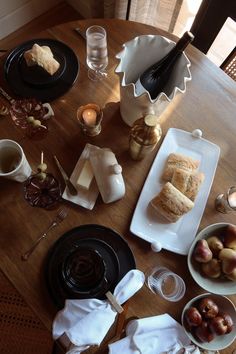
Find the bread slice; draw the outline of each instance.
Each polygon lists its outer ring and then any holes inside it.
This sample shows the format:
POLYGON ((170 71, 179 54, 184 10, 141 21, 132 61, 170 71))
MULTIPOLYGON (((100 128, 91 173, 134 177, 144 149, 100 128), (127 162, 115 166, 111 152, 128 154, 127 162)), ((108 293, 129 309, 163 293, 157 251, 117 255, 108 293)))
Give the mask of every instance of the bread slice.
POLYGON ((53 53, 51 51, 50 47, 46 46, 40 46, 36 43, 35 43, 32 48, 24 53, 24 57, 28 66, 30 66, 39 65, 51 75, 52 75, 59 69, 60 65, 60 63, 53 57, 53 53))
POLYGON ((205 177, 203 173, 201 172, 191 172, 176 168, 173 174, 173 176, 171 182, 176 188, 191 200, 194 201, 199 191, 200 187, 203 182, 205 177))
POLYGON ((199 166, 199 161, 187 156, 180 154, 172 153, 168 156, 167 160, 163 174, 162 178, 166 181, 171 181, 174 171, 178 168, 191 172, 196 171, 199 166))
POLYGON ((163 216, 170 222, 175 222, 182 216, 192 209, 194 205, 192 201, 183 194, 168 181, 163 187, 159 194, 151 200, 151 204, 155 209, 158 212, 163 216))

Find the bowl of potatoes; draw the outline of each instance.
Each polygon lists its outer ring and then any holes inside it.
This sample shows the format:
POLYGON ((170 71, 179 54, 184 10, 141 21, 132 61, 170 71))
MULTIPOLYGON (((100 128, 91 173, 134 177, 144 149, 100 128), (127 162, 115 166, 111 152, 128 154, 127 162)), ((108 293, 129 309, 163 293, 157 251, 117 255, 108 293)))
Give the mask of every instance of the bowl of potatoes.
POLYGON ((236 311, 234 303, 231 300, 224 296, 210 293, 206 293, 197 296, 190 300, 185 306, 182 312, 181 321, 186 334, 190 339, 194 343, 199 347, 207 351, 217 351, 225 349, 235 341, 236 335, 236 331, 235 327, 236 321, 236 311))
POLYGON ((231 295, 236 294, 236 225, 222 222, 210 225, 199 232, 189 250, 188 257, 188 268, 193 278, 200 287, 212 293, 222 295, 231 295))

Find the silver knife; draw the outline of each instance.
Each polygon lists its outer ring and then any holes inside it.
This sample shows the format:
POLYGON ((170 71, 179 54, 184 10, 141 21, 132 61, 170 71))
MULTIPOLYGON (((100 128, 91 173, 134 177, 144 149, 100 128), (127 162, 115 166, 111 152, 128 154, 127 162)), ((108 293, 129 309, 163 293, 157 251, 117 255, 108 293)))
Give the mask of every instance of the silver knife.
POLYGON ((86 40, 86 33, 79 27, 75 28, 74 27, 75 32, 77 32, 80 36, 86 40))
POLYGON ((54 159, 60 172, 71 195, 77 195, 77 190, 68 177, 66 173, 61 165, 58 160, 56 156, 54 154, 54 159))

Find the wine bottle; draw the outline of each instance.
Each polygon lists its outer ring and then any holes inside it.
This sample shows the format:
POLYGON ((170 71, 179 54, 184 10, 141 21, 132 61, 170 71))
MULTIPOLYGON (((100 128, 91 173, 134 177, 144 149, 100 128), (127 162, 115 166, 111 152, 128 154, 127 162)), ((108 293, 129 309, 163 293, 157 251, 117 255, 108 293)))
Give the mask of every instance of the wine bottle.
POLYGON ((160 60, 156 63, 152 65, 141 74, 135 85, 135 91, 138 96, 148 90, 152 99, 155 99, 161 92, 165 92, 165 87, 170 77, 171 73, 175 66, 179 58, 184 50, 187 46, 194 38, 193 34, 187 30, 173 48, 160 60))

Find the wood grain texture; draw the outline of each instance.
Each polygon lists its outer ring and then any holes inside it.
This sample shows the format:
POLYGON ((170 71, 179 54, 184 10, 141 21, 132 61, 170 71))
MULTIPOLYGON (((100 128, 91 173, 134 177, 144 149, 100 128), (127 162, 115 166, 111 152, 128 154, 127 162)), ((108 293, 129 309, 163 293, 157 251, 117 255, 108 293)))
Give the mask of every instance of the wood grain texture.
MULTIPOLYGON (((161 34, 173 39, 174 37, 156 28, 141 24, 119 20, 92 19, 66 23, 37 34, 35 37, 46 37, 58 39, 66 43, 74 50, 80 61, 80 74, 74 86, 63 96, 51 103, 56 115, 50 122, 49 133, 44 140, 38 141, 27 140, 22 137, 22 133, 15 128, 9 118, 1 119, 0 138, 12 138, 21 144, 32 167, 36 170, 42 149, 49 170, 64 184, 53 160, 53 155, 57 155, 66 171, 70 175, 84 147, 87 142, 102 147, 108 147, 112 149, 123 169, 123 175, 126 185, 126 196, 121 200, 111 204, 104 204, 99 196, 94 209, 90 211, 64 201, 60 202, 69 208, 69 214, 65 221, 58 226, 34 253, 28 262, 22 262, 20 257, 23 251, 27 249, 51 220, 56 212, 33 208, 26 203, 23 197, 21 184, 5 180, 0 180, 0 197, 1 201, 0 220, 1 229, 0 248, 0 264, 1 268, 36 312, 46 326, 50 328, 57 310, 53 304, 47 290, 44 277, 44 266, 45 258, 51 246, 63 233, 79 225, 92 223, 104 225, 117 231, 126 239, 135 255, 137 268, 145 272, 147 268, 160 264, 168 267, 183 277, 187 285, 186 296, 176 304, 165 301, 154 295, 144 286, 130 301, 128 316, 148 317, 168 312, 172 316, 179 321, 181 317, 181 312, 186 302, 196 295, 204 292, 193 280, 188 270, 186 257, 163 250, 157 254, 151 251, 150 245, 129 232, 130 223, 140 193, 151 164, 162 141, 152 153, 140 162, 132 161, 128 154, 128 137, 130 128, 122 121, 119 110, 119 81, 114 69, 118 63, 114 55, 122 49, 122 44, 140 34, 161 34), (78 26, 84 29, 93 24, 100 24, 106 28, 108 35, 108 47, 109 55, 108 78, 101 82, 95 83, 88 80, 85 62, 86 54, 85 41, 72 30, 78 26), (81 134, 76 118, 76 111, 79 106, 91 102, 95 102, 103 107, 104 115, 101 134, 93 138, 88 138, 81 134)), ((236 128, 235 122, 236 94, 234 81, 212 63, 196 48, 190 45, 186 52, 191 62, 192 81, 188 83, 186 93, 177 97, 169 106, 161 118, 163 138, 170 127, 191 131, 197 128, 201 129, 205 138, 219 145, 221 149, 221 156, 212 187, 201 223, 200 229, 212 223, 224 221, 235 223, 235 214, 222 215, 214 210, 214 200, 217 194, 225 190, 234 183, 236 174, 235 156, 236 152, 235 144, 236 128)), ((10 89, 4 81, 3 74, 1 69, 0 84, 11 94, 10 89)), ((229 354, 235 348, 234 344, 222 352, 229 354)), ((231 296, 234 302, 236 302, 236 296, 231 296)))

